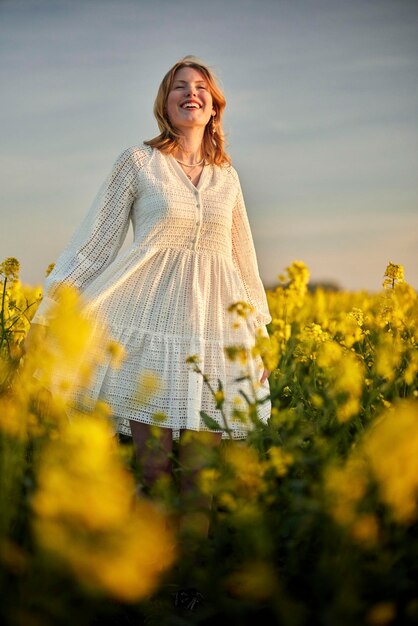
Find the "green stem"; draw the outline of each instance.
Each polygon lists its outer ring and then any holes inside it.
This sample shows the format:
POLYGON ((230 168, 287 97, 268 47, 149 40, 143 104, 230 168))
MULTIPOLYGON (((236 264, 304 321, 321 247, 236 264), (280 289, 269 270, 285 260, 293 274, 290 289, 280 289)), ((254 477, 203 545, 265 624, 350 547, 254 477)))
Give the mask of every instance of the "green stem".
MULTIPOLYGON (((216 393, 214 390, 207 377, 199 367, 199 366, 195 364, 195 371, 200 374, 201 374, 205 383, 208 387, 215 401, 216 401, 216 393)), ((221 414, 225 432, 226 432, 231 440, 232 438, 232 432, 229 427, 228 422, 226 416, 222 407, 219 407, 221 414)))
POLYGON ((7 276, 6 276, 4 280, 3 287, 2 301, 2 305, 0 313, 0 322, 2 334, 0 344, 0 351, 3 346, 4 341, 6 336, 5 321, 4 313, 5 301, 6 294, 7 276))

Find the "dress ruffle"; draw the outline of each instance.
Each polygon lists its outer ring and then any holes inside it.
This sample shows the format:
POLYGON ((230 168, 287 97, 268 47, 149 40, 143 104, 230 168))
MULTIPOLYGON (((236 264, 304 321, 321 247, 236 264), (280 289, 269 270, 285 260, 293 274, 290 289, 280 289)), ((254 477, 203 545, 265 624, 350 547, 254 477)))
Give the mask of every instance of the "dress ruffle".
POLYGON ((107 364, 100 367, 93 383, 88 390, 89 401, 93 403, 100 397, 105 397, 118 419, 117 431, 130 436, 129 419, 138 419, 143 422, 173 428, 175 438, 181 429, 207 430, 200 416, 201 409, 218 422, 221 427, 225 425, 220 411, 215 408, 215 400, 202 375, 193 371, 192 365, 185 362, 189 356, 197 356, 199 366, 215 391, 218 387, 218 378, 223 382, 225 397, 225 413, 236 438, 245 437, 247 432, 242 423, 231 418, 234 406, 246 407, 240 389, 249 397, 267 400, 259 407, 260 419, 266 421, 270 413, 269 384, 257 385, 263 370, 262 362, 249 355, 254 342, 254 321, 251 315, 245 320, 227 311, 228 305, 244 299, 242 285, 230 259, 216 253, 177 249, 140 249, 134 246, 120 262, 118 270, 112 270, 112 290, 106 291, 106 272, 84 295, 92 300, 86 307, 87 314, 94 319, 106 319, 112 338, 125 348, 126 355, 120 368, 116 370, 107 364), (138 381, 140 372, 155 372, 159 383, 158 390, 150 396, 145 404, 138 400, 138 381), (246 365, 228 360, 225 351, 226 346, 244 346, 248 349, 249 359, 246 365), (234 382, 248 374, 252 382, 234 382), (230 301, 225 301, 225 289, 230 295, 230 301), (161 421, 161 414, 167 415, 168 420, 161 421), (119 323, 123 311, 124 324, 119 323))

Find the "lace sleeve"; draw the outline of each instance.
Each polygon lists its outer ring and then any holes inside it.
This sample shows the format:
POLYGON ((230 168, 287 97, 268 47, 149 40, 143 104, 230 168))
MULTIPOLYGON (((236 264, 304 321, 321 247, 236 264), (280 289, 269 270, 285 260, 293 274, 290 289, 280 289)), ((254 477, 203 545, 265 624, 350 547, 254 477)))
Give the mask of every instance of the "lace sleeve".
POLYGON ((117 158, 95 197, 91 206, 85 217, 72 236, 67 245, 60 255, 52 271, 44 282, 44 297, 33 318, 31 323, 48 324, 47 312, 54 301, 54 296, 60 285, 64 283, 76 287, 80 292, 112 263, 121 247, 128 231, 130 220, 130 211, 136 195, 136 172, 137 168, 134 148, 126 148, 117 158))
MULTIPOLYGON (((238 175, 234 171, 234 177, 238 183, 237 197, 233 211, 232 222, 232 255, 234 265, 240 277, 247 295, 247 302, 253 306, 255 311, 255 327, 263 326, 269 323, 272 319, 269 311, 265 290, 259 274, 257 259, 252 235, 241 187, 239 182, 238 175)), ((267 330, 263 329, 265 334, 267 335, 267 330)))

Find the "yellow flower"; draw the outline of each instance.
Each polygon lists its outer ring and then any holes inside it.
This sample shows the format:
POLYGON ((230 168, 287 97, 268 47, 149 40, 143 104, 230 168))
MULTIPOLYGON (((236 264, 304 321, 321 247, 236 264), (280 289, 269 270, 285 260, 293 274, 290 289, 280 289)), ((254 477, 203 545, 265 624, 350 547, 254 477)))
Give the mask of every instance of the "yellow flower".
POLYGON ((304 326, 300 334, 300 340, 294 352, 294 355, 297 360, 303 362, 314 361, 317 359, 319 347, 325 342, 329 342, 330 338, 328 333, 323 331, 320 325, 315 323, 309 323, 304 326))
POLYGON ((219 391, 214 392, 214 398, 216 406, 217 409, 221 408, 223 404, 225 399, 225 395, 223 391, 221 390, 217 390, 219 391))
POLYGON ((242 396, 234 396, 232 400, 230 418, 234 420, 237 420, 243 423, 248 423, 249 417, 249 407, 247 403, 242 396))
POLYGON ((341 344, 346 347, 350 348, 362 339, 364 333, 363 324, 364 324, 363 313, 360 309, 354 307, 348 314, 343 316, 341 320, 337 325, 336 332, 342 335, 341 344))
POLYGON ((379 527, 375 516, 371 514, 362 514, 355 519, 351 528, 351 534, 355 540, 362 544, 371 546, 375 545, 378 537, 379 527))
POLYGON ((233 470, 235 478, 234 485, 238 493, 250 493, 255 494, 262 488, 263 466, 258 457, 257 451, 246 445, 234 443, 225 449, 225 458, 226 462, 233 470))
POLYGON ((138 381, 138 385, 136 394, 136 398, 139 403, 144 405, 148 404, 152 397, 156 395, 163 387, 161 378, 157 375, 155 371, 151 370, 144 370, 140 375, 138 381))
POLYGON ((395 619, 396 615, 396 611, 395 604, 389 601, 387 602, 381 602, 374 605, 372 607, 368 612, 366 619, 367 624, 371 626, 387 626, 392 623, 395 619))
POLYGON ((254 312, 254 307, 247 302, 243 301, 239 301, 234 303, 227 308, 228 312, 232 313, 236 313, 240 317, 245 319, 254 312))
MULTIPOLYGON (((306 265, 301 261, 294 261, 286 270, 288 281, 286 285, 280 285, 272 292, 267 291, 267 298, 270 312, 273 320, 273 332, 276 325, 281 319, 285 325, 290 324, 297 316, 305 303, 309 278, 309 271, 306 265)), ((278 279, 282 282, 286 282, 286 277, 280 275, 278 279)))
POLYGON ((21 408, 14 398, 5 396, 0 398, 0 430, 14 438, 24 440, 27 436, 27 420, 24 419, 24 415, 21 411, 21 408))
POLYGON ((335 342, 325 342, 319 347, 317 363, 323 370, 329 384, 328 391, 330 397, 334 399, 337 404, 337 417, 341 422, 345 422, 353 416, 357 414, 360 408, 360 402, 363 386, 364 372, 364 368, 360 360, 353 352, 345 350, 340 345, 335 342))
POLYGON ((375 360, 375 369, 377 374, 386 380, 391 381, 396 377, 398 369, 401 363, 403 348, 401 341, 398 337, 386 333, 380 337, 377 348, 375 360))
POLYGON ((353 307, 348 316, 349 317, 353 318, 357 323, 359 327, 363 327, 364 323, 364 315, 363 310, 357 307, 353 307))
POLYGON ((235 345, 230 346, 225 346, 224 349, 226 355, 229 360, 234 361, 239 361, 243 366, 247 364, 249 359, 250 351, 247 347, 243 346, 235 345))
POLYGON ((238 504, 235 496, 230 493, 226 491, 220 493, 218 499, 219 505, 220 507, 232 512, 236 510, 238 506, 238 504))
POLYGON ((277 581, 276 574, 271 564, 263 561, 253 561, 242 564, 237 571, 230 575, 226 582, 227 589, 234 595, 241 598, 248 599, 261 602, 266 600, 276 592, 277 586, 277 581))
POLYGON ((252 356, 260 355, 265 367, 271 372, 276 368, 279 360, 280 344, 276 333, 270 337, 264 335, 262 329, 256 329, 256 339, 254 347, 252 349, 252 356))
POLYGON ((47 277, 51 273, 55 266, 55 263, 50 263, 47 268, 45 272, 45 276, 47 277))
POLYGON ((76 289, 63 284, 56 292, 56 299, 46 315, 49 319, 48 326, 44 326, 44 335, 35 337, 33 343, 28 350, 25 359, 27 377, 30 369, 37 380, 38 386, 42 386, 50 390, 57 403, 61 403, 61 408, 64 412, 71 401, 72 391, 77 388, 88 389, 97 366, 110 359, 105 350, 109 340, 109 335, 106 325, 99 320, 95 324, 89 318, 83 301, 76 289))
POLYGON ((106 349, 111 358, 112 367, 119 369, 123 361, 126 357, 126 351, 124 347, 120 344, 114 340, 110 340, 107 345, 106 349))
POLYGON ((373 472, 378 483, 383 501, 390 507, 396 520, 402 523, 410 524, 418 518, 418 430, 417 425, 418 403, 412 400, 399 403, 386 411, 381 418, 371 429, 366 436, 363 447, 373 472))
POLYGON ((318 409, 322 408, 324 404, 324 400, 319 394, 315 394, 315 393, 311 395, 311 401, 314 407, 318 409))
POLYGON ((202 492, 210 495, 214 493, 215 488, 221 476, 219 471, 213 468, 203 468, 199 473, 198 481, 199 487, 202 492))
POLYGON ((9 257, 4 260, 0 265, 0 274, 2 274, 11 281, 15 281, 18 280, 19 273, 20 269, 20 264, 18 260, 13 257, 9 257))
POLYGON ((195 354, 196 355, 191 355, 187 357, 185 362, 189 364, 198 364, 200 360, 199 356, 195 354))
POLYGON ((402 265, 389 262, 389 263, 385 271, 384 277, 385 277, 383 284, 384 287, 394 287, 397 282, 403 282, 404 278, 404 269, 402 265))
POLYGON ((280 477, 287 475, 289 465, 292 464, 294 459, 292 455, 277 446, 272 446, 268 451, 269 460, 266 466, 266 470, 270 466, 274 468, 275 473, 280 477))
POLYGON ((149 503, 136 499, 133 475, 123 467, 111 427, 105 418, 76 416, 62 428, 60 436, 46 447, 41 458, 37 476, 38 487, 33 499, 35 536, 40 546, 55 556, 62 565, 68 568, 85 586, 128 602, 148 596, 156 587, 162 573, 170 567, 175 557, 174 541, 162 513, 149 503))
POLYGON ((351 525, 356 520, 357 514, 357 505, 365 495, 367 487, 367 466, 364 460, 358 456, 352 456, 343 466, 329 466, 326 470, 324 478, 325 491, 328 495, 330 511, 336 521, 343 525, 351 525))
POLYGON ((404 373, 404 380, 408 385, 412 385, 415 380, 416 380, 418 372, 418 350, 416 349, 408 355, 408 363, 404 373))
POLYGON ((156 421, 161 423, 167 420, 168 419, 168 415, 165 413, 161 411, 157 411, 152 414, 152 418, 156 421))

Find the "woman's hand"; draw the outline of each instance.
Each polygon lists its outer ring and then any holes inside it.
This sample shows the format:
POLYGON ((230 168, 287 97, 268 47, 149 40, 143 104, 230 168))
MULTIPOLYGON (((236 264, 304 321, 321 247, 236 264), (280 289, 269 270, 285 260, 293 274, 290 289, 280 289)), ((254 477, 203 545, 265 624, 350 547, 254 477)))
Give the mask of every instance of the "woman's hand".
POLYGON ((271 372, 265 368, 264 369, 262 376, 260 380, 260 382, 262 385, 269 376, 271 372))

